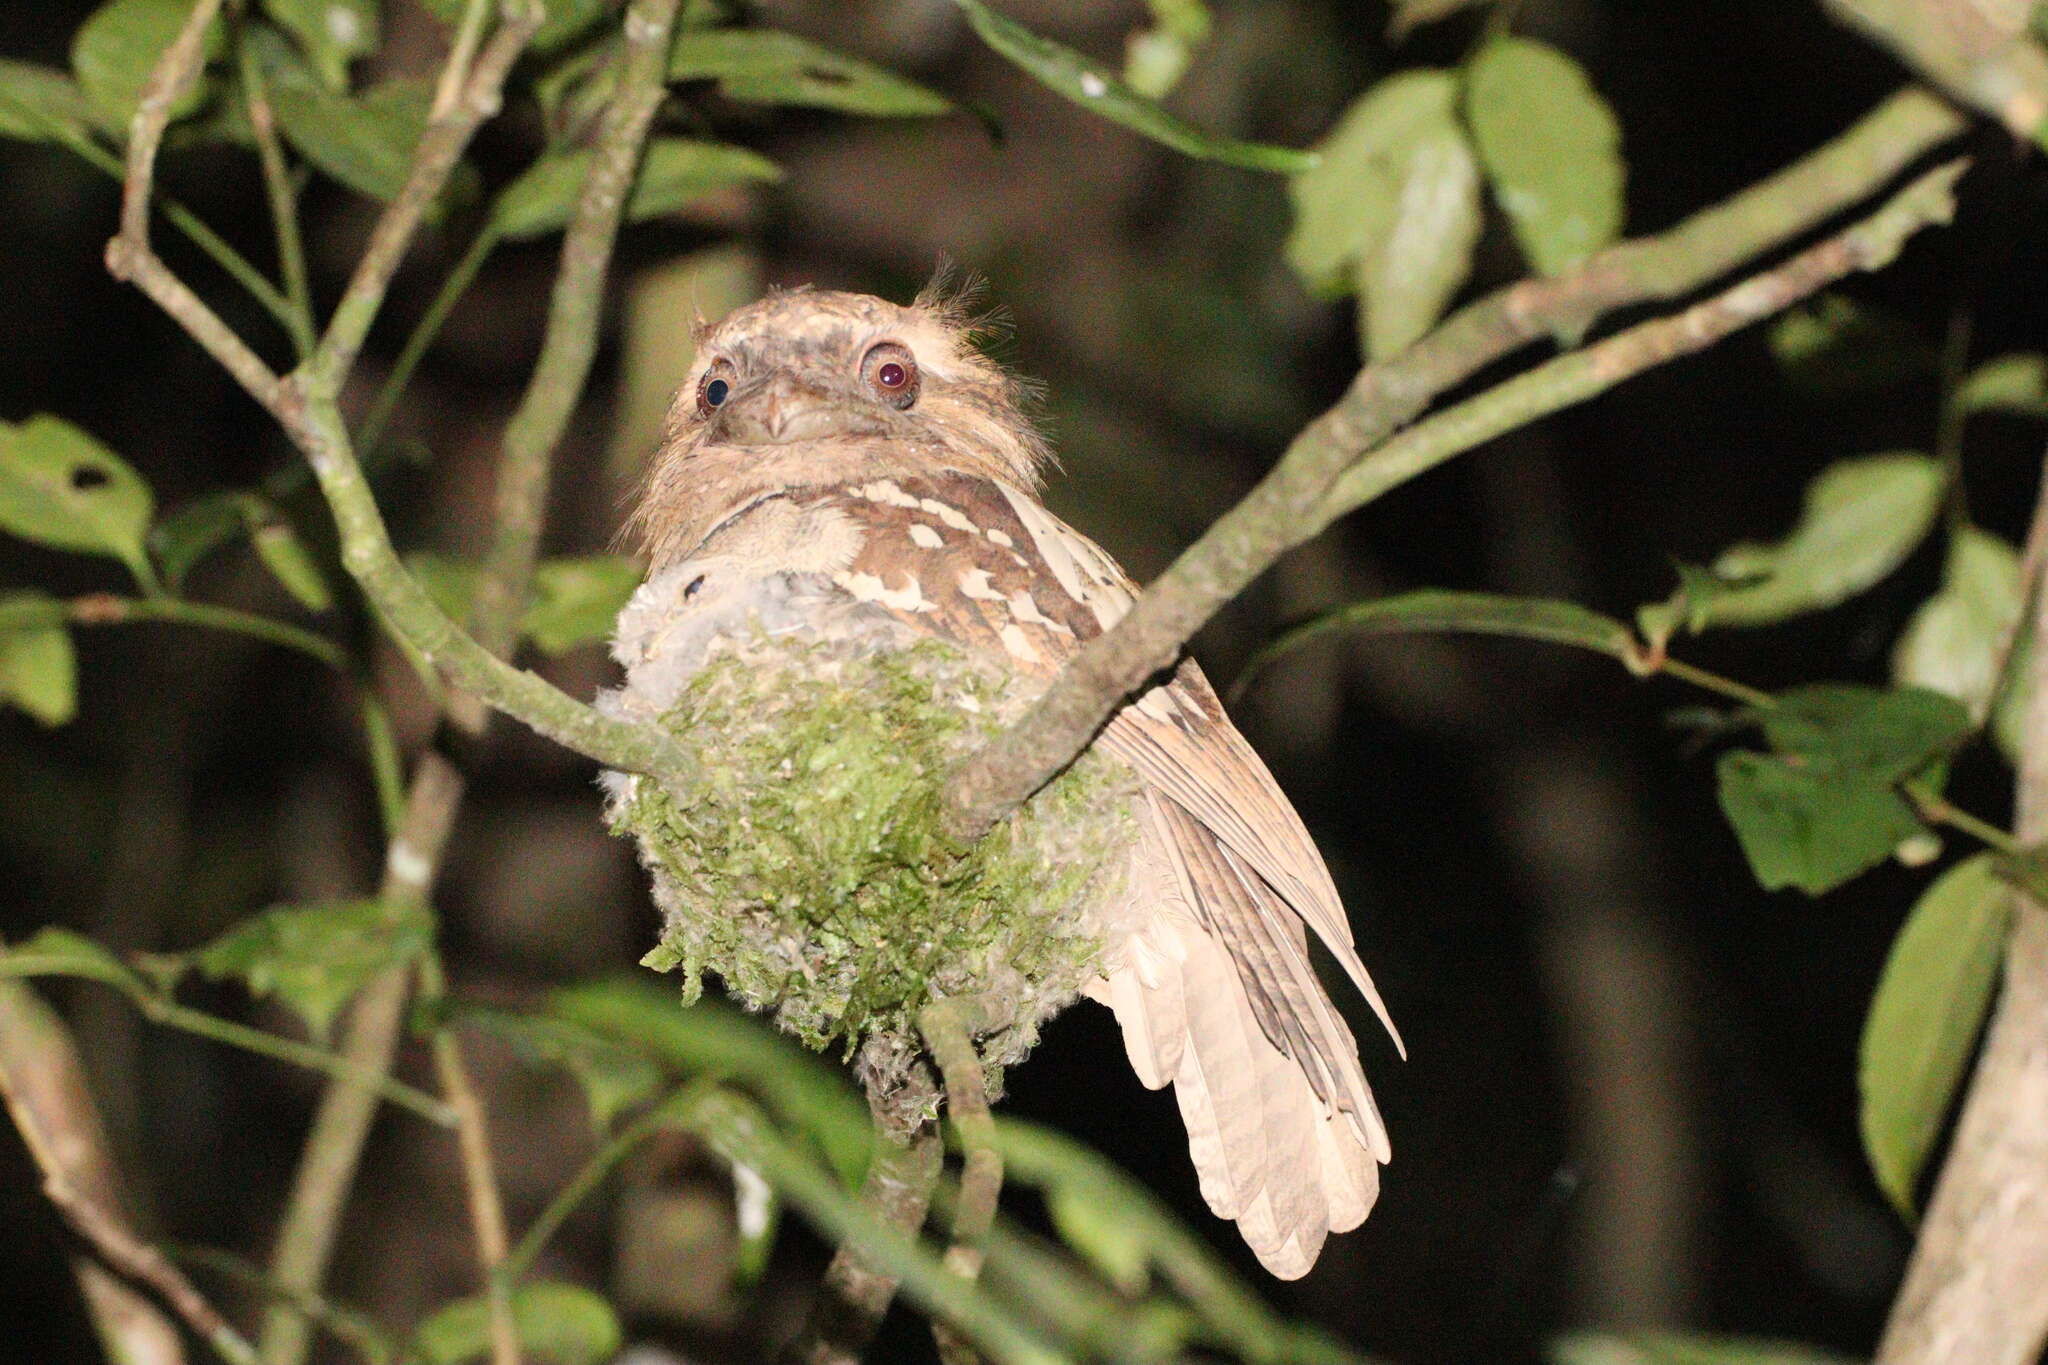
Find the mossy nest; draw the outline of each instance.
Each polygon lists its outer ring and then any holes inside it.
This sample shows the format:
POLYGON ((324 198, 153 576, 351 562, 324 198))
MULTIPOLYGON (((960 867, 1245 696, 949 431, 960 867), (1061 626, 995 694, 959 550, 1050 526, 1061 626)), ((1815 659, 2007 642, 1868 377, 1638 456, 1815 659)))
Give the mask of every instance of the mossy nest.
POLYGON ((1035 1043, 1038 1027, 1097 972, 1134 838, 1132 775, 1114 759, 1089 753, 977 846, 959 850, 939 832, 939 787, 952 765, 1015 716, 1036 690, 934 640, 901 649, 762 636, 728 643, 682 685, 660 720, 695 759, 686 791, 637 777, 613 780, 612 828, 636 836, 665 920, 661 943, 644 961, 682 974, 686 1000, 697 998, 706 971, 814 1049, 838 1043, 860 1054, 864 1083, 891 1087, 903 1080, 921 1052, 916 1015, 935 996, 983 995, 1001 1025, 979 1041, 992 1084, 1035 1043))

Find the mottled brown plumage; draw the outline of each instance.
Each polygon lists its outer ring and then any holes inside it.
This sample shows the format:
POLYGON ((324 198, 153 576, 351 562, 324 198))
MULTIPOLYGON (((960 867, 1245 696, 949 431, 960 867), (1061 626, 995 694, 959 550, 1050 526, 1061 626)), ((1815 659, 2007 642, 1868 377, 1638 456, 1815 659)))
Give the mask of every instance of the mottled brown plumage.
MULTIPOLYGON (((1050 679, 1082 643, 1110 627, 1132 602, 1132 583, 1103 551, 1049 514, 1035 495, 1048 450, 1019 408, 1020 386, 979 352, 965 311, 929 292, 907 308, 864 296, 803 290, 778 293, 701 332, 697 367, 677 398, 635 522, 657 580, 726 621, 767 584, 801 580, 911 638, 934 634, 1029 677, 1050 679)), ((1369 1211, 1389 1146, 1347 1027, 1314 975, 1306 937, 1312 928, 1385 1022, 1387 1015, 1356 953, 1336 890, 1303 825, 1257 756, 1230 723, 1199 669, 1190 660, 1117 712, 1096 741, 1143 780, 1142 838, 1100 976, 1085 992, 1116 1012, 1131 1063, 1146 1086, 1174 1085, 1205 1197, 1217 1215, 1235 1219, 1261 1262, 1281 1277, 1305 1274, 1329 1231, 1353 1228, 1369 1211)), ((816 610, 799 629, 844 630, 849 611, 816 610)))

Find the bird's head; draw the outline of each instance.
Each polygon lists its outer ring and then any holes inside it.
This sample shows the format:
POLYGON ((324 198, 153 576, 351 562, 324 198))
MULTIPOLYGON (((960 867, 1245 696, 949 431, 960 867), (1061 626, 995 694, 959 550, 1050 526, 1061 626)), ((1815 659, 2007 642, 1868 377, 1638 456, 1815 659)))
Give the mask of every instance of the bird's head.
POLYGON ((866 476, 890 468, 958 468, 1033 490, 1049 451, 1023 409, 1027 389, 978 348, 982 325, 956 292, 931 287, 906 307, 866 295, 803 288, 775 292, 698 331, 696 362, 670 408, 662 444, 636 520, 658 561, 698 513, 758 490, 866 476))

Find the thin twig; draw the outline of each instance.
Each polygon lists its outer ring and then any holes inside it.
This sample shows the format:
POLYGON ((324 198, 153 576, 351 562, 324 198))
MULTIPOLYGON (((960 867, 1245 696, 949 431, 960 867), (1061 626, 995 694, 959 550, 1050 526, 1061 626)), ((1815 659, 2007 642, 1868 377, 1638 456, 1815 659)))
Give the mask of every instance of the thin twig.
MULTIPOLYGON (((152 1289, 195 1332, 232 1365, 256 1365, 255 1349, 159 1250, 143 1241, 127 1222, 101 1122, 73 1044, 60 1019, 24 983, 0 981, 0 1094, 42 1178, 45 1195, 108 1267, 152 1289)), ((136 1340, 164 1361, 165 1331, 150 1319, 147 1305, 126 1295, 117 1299, 95 1290, 114 1288, 83 1276, 98 1325, 121 1341, 136 1340), (105 1315, 117 1302, 124 1318, 117 1321, 105 1315)))
POLYGON ((347 670, 349 663, 346 651, 331 639, 266 616, 217 605, 172 598, 130 598, 94 592, 67 602, 66 618, 76 624, 90 626, 155 621, 190 625, 242 634, 299 651, 336 670, 347 670))
MULTIPOLYGON (((2005 951, 2004 984, 1906 1274, 1876 1354, 1876 1365, 2032 1365, 2048 1342, 2048 1216, 2048 1046, 2048 907, 2015 890, 2016 907, 2005 951)), ((2031 689, 2016 782, 2016 840, 2022 848, 2048 840, 2048 647, 2036 645, 2026 686, 2031 689)), ((2048 595, 2034 580, 2025 584, 2036 641, 2048 640, 2048 595)), ((2030 545, 2048 539, 2048 460, 2044 460, 2041 488, 2028 538, 2030 545)))
POLYGON ((1305 428, 1269 475, 1182 554, 1115 627, 1082 649, 1025 717, 955 770, 946 790, 950 831, 965 842, 978 837, 1071 761, 1125 696, 1176 658, 1184 643, 1220 607, 1300 539, 1330 490, 1349 468, 1440 394, 1542 336, 1580 334, 1601 316, 1625 305, 1681 297, 1862 200, 1932 148, 1962 132, 1963 118, 1930 94, 1908 91, 1894 96, 1836 140, 1795 165, 1657 237, 1617 245, 1562 278, 1525 281, 1471 304, 1394 360, 1362 370, 1339 403, 1305 428))
POLYGON ((297 197, 278 131, 267 85, 252 44, 239 42, 239 67, 246 110, 256 143, 273 224, 279 268, 289 308, 286 323, 299 359, 309 357, 315 344, 315 331, 306 259, 299 226, 297 197))
MULTIPOLYGON (((984 1244, 995 1221, 1004 1172, 987 1095, 982 1061, 973 1041, 975 1032, 987 1022, 976 1001, 953 998, 932 1001, 920 1012, 919 1025, 926 1044, 943 1077, 947 1111, 965 1152, 960 1187, 954 1208, 951 1242, 944 1260, 949 1269, 969 1282, 978 1278, 984 1259, 984 1244)), ((977 1365, 979 1357, 970 1344, 946 1324, 934 1322, 933 1331, 944 1365, 977 1365)))

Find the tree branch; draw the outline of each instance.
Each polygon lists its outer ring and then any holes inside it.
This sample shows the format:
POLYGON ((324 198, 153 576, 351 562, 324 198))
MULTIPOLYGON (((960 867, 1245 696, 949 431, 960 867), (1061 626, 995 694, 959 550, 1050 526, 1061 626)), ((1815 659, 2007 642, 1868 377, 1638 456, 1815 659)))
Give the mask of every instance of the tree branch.
MULTIPOLYGON (((102 1124, 72 1040, 59 1017, 24 982, 0 981, 0 1095, 42 1176, 47 1197, 108 1267, 153 1289, 203 1339, 234 1365, 254 1365, 255 1350, 158 1250, 140 1239, 128 1222, 102 1124)), ((89 1312, 112 1358, 156 1365, 183 1365, 183 1351, 175 1331, 150 1301, 93 1262, 78 1259, 73 1263, 89 1312)))
MULTIPOLYGON (((1876 1354, 1875 1365, 2033 1365, 2048 1341, 2048 1157, 2048 937, 2048 907, 2017 890, 2015 912, 2006 948, 2003 988, 1912 1257, 1876 1354)), ((2022 846, 2048 840, 2048 649, 2036 644, 2026 685, 2032 689, 2016 786, 2016 832, 2022 846)), ((2048 593, 2042 592, 2037 556, 2026 584, 2035 642, 2048 640, 2048 593)), ((2048 536, 2048 460, 2044 460, 2041 489, 2028 538, 2030 546, 2048 536)))
POLYGON ((1524 281, 1467 306, 1401 356, 1361 371, 1339 403, 1305 428, 1265 479, 1182 554, 1115 627, 1082 649, 1024 718, 960 766, 947 783, 948 828, 962 841, 973 841, 1067 765, 1127 695, 1174 660, 1197 628, 1285 552, 1312 534, 1330 491, 1353 465, 1442 393, 1543 335, 1578 335, 1603 314, 1626 305, 1680 297, 1819 224, 1869 195, 1922 155, 1963 130, 1963 118, 1928 93, 1910 90, 1892 97, 1835 141, 1779 174, 1659 236, 1614 246, 1565 277, 1524 281))
MULTIPOLYGON (((960 1188, 953 1212, 952 1243, 944 1256, 947 1268, 970 1283, 979 1277, 985 1254, 985 1243, 995 1221, 1004 1174, 1002 1158, 996 1142, 981 1059, 974 1045, 974 1033, 985 1024, 985 1013, 972 999, 949 998, 932 1001, 919 1013, 920 1032, 943 1077, 947 1112, 965 1152, 960 1188)), ((971 1344, 945 1324, 935 1322, 932 1327, 943 1365, 975 1365, 979 1359, 971 1344)))

